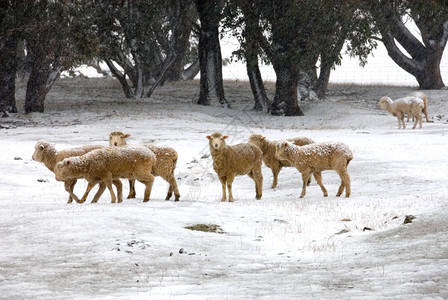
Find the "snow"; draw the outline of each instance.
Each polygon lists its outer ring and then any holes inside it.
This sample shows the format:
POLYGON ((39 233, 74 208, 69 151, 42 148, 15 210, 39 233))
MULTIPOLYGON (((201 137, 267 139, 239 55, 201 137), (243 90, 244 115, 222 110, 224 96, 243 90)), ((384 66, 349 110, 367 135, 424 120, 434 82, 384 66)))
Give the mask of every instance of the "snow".
MULTIPOLYGON (((227 83, 226 90, 238 90, 225 96, 234 109, 198 106, 191 102, 198 93, 199 83, 167 84, 157 89, 151 99, 128 100, 123 97, 119 84, 109 79, 61 79, 56 82, 47 99, 45 113, 17 114, 1 119, 0 182, 0 299, 309 299, 448 298, 448 209, 446 176, 448 169, 446 155, 448 140, 448 90, 427 91, 431 123, 423 123, 423 129, 396 130, 396 119, 378 107, 378 99, 385 94, 396 99, 413 91, 407 87, 335 87, 325 101, 300 102, 305 117, 275 117, 247 110, 253 106, 249 84, 227 83), (115 130, 130 132, 129 144, 143 144, 149 141, 173 147, 179 154, 176 171, 181 197, 179 202, 164 200, 169 185, 159 177, 155 179, 150 202, 142 203, 144 185, 136 183, 137 198, 111 205, 109 193, 104 193, 98 203, 66 204, 67 194, 63 186, 45 166, 31 159, 37 140, 48 140, 60 149, 88 144, 108 145, 108 133, 115 130), (216 131, 229 135, 227 145, 246 142, 252 133, 259 133, 274 141, 304 135, 318 142, 339 141, 348 145, 355 155, 348 168, 352 183, 351 198, 335 197, 340 180, 334 171, 323 172, 323 182, 330 194, 325 199, 314 180, 307 189, 307 195, 299 200, 301 175, 293 168, 284 168, 279 175, 279 184, 275 190, 270 189, 273 173, 263 165, 264 187, 262 200, 255 200, 253 180, 246 176, 238 176, 233 183, 234 203, 220 203, 221 185, 213 169, 206 136, 216 131), (191 231, 184 227, 199 223, 220 225, 225 233, 191 231), (412 223, 403 224, 407 215, 416 216, 412 223)), ((81 195, 88 184, 80 179, 74 193, 81 195)), ((19 87, 18 106, 22 107, 24 87, 19 87)))

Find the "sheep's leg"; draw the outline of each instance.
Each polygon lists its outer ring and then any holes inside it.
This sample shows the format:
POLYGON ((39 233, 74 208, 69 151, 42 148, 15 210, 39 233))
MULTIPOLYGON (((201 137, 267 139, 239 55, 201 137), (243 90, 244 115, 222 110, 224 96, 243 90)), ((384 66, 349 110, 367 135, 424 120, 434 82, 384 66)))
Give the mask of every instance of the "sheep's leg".
POLYGON ((321 172, 314 172, 313 174, 316 180, 316 181, 321 188, 322 192, 323 192, 323 196, 326 197, 328 196, 328 193, 322 182, 322 176, 321 172))
POLYGON ((147 202, 149 201, 152 188, 154 180, 154 176, 151 174, 150 173, 148 179, 143 180, 145 181, 140 180, 138 180, 146 185, 146 186, 144 194, 144 198, 143 202, 147 202))
POLYGON ((339 197, 343 192, 343 191, 345 187, 346 193, 346 197, 348 198, 351 194, 351 184, 350 177, 347 171, 342 171, 338 173, 341 179, 341 184, 338 190, 337 196, 339 197))
MULTIPOLYGON (((64 181, 64 187, 67 192, 68 192, 72 199, 73 199, 78 203, 80 203, 80 201, 78 197, 74 194, 73 189, 74 185, 73 181, 74 182, 76 183, 76 179, 75 181, 71 180, 66 180, 68 181, 64 181)), ((72 202, 69 197, 69 201, 66 203, 70 203, 72 202)))
POLYGON ((300 197, 301 198, 303 198, 306 194, 306 188, 308 180, 309 180, 310 174, 309 172, 303 172, 302 175, 302 191, 300 197))
POLYGON ((67 180, 69 181, 69 189, 72 193, 69 192, 69 198, 67 202, 68 203, 72 203, 73 199, 73 198, 71 194, 73 193, 74 187, 77 181, 77 179, 71 179, 67 180))
POLYGON ((105 180, 104 182, 108 189, 109 189, 111 197, 111 203, 116 203, 116 198, 115 194, 113 190, 112 184, 112 180, 105 180))
MULTIPOLYGON (((85 192, 80 201, 82 203, 84 203, 86 200, 88 196, 88 195, 93 187, 97 184, 96 180, 95 182, 89 182, 85 192)), ((102 186, 101 185, 104 185, 104 183, 100 183, 100 185, 99 191, 98 189, 97 193, 94 198, 96 197, 99 192, 101 192, 100 196, 101 195, 105 188, 101 191, 102 186)))
POLYGON ((417 123, 419 123, 419 127, 421 130, 422 126, 422 117, 420 113, 418 114, 416 114, 415 119, 414 125, 413 125, 412 129, 415 129, 417 125, 417 123))
POLYGON ((227 177, 227 187, 229 195, 229 202, 233 202, 234 200, 232 192, 232 185, 234 178, 234 176, 232 175, 228 176, 227 177))
POLYGON ((130 179, 129 182, 129 193, 127 197, 129 199, 136 198, 135 183, 135 179, 130 179))
POLYGON ((220 181, 222 185, 222 195, 221 202, 225 202, 226 200, 226 183, 227 179, 224 175, 224 177, 219 177, 220 181))
POLYGON ((428 113, 427 106, 425 103, 425 106, 423 110, 424 116, 425 114, 426 122, 430 122, 428 117, 428 113))
POLYGON ((406 129, 406 126, 404 120, 404 115, 400 113, 397 113, 398 122, 399 124, 399 128, 397 129, 401 129, 401 125, 403 125, 403 129, 406 129))
POLYGON ((118 179, 114 180, 111 182, 116 186, 117 192, 117 197, 118 203, 121 203, 123 201, 122 184, 120 180, 118 179))
POLYGON ((91 202, 92 203, 97 203, 99 199, 105 190, 106 189, 106 185, 102 182, 100 183, 99 184, 99 188, 96 193, 94 197, 91 202))
POLYGON ((281 170, 281 166, 275 166, 271 168, 273 175, 273 182, 271 188, 275 188, 277 186, 278 182, 278 177, 279 173, 281 170))
POLYGON ((249 173, 248 174, 249 177, 254 180, 255 183, 256 197, 257 200, 260 200, 262 196, 262 186, 263 178, 261 170, 261 167, 260 170, 254 170, 249 173))
POLYGON ((179 201, 180 195, 177 184, 174 174, 169 174, 171 175, 166 178, 164 178, 170 185, 167 196, 166 195, 166 200, 168 200, 170 199, 173 192, 174 192, 175 197, 175 201, 179 201))

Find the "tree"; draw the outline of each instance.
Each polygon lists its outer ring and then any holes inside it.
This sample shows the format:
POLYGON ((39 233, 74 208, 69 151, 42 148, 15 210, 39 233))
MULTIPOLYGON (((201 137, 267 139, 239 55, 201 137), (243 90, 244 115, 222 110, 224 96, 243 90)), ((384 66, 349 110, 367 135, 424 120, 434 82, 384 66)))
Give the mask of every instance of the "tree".
POLYGON ((195 0, 197 10, 199 14, 200 23, 199 36, 199 52, 200 74, 200 91, 199 98, 197 103, 201 105, 210 105, 212 101, 217 101, 223 106, 230 108, 230 105, 225 98, 222 75, 222 59, 219 38, 219 24, 222 18, 222 12, 225 2, 222 0, 208 0, 210 1, 195 0))
POLYGON ((43 0, 35 1, 26 7, 29 12, 31 24, 25 28, 24 34, 24 38, 26 42, 28 55, 31 62, 31 70, 28 81, 25 99, 25 112, 44 112, 44 107, 45 97, 63 70, 67 70, 82 63, 95 55, 95 51, 98 45, 97 40, 90 29, 92 24, 87 12, 87 0, 67 1, 62 0, 56 1, 43 0))
POLYGON ((105 61, 112 73, 120 82, 126 97, 131 98, 140 98, 145 96, 145 88, 150 88, 146 94, 148 98, 157 86, 167 80, 179 80, 182 76, 184 64, 189 63, 189 39, 191 31, 191 19, 194 19, 194 6, 192 1, 171 0, 167 1, 158 0, 154 1, 142 0, 136 1, 126 0, 120 2, 97 0, 95 6, 95 17, 97 25, 97 29, 102 45, 101 59, 105 61))
POLYGON ((390 56, 396 64, 415 77, 421 89, 441 89, 444 85, 440 71, 440 63, 448 38, 448 6, 442 1, 425 1, 421 0, 413 1, 389 1, 381 0, 378 4, 370 7, 370 10, 375 17, 377 28, 381 35, 381 40, 384 44, 390 56), (421 36, 421 42, 409 29, 405 23, 409 18, 413 20, 419 29, 421 36), (398 46, 397 42, 403 47, 405 51, 401 50, 398 46))

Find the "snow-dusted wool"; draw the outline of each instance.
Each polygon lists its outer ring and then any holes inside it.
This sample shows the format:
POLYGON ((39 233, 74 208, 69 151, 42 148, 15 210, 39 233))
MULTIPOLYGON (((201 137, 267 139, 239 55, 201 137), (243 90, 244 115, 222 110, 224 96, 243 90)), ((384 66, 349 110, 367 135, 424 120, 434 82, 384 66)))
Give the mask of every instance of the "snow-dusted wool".
POLYGON ((394 101, 390 98, 385 96, 380 99, 379 104, 382 109, 389 111, 392 115, 397 117, 398 121, 398 129, 401 129, 402 125, 404 130, 406 127, 404 120, 404 115, 412 115, 415 119, 414 126, 411 128, 415 129, 418 121, 419 125, 419 128, 422 128, 422 116, 421 116, 424 106, 424 102, 421 98, 415 97, 410 97, 410 96, 398 99, 394 101))
MULTIPOLYGON (((53 145, 46 141, 38 141, 35 146, 35 150, 32 156, 32 160, 43 163, 50 171, 54 172, 54 169, 57 163, 61 161, 65 158, 82 155, 96 149, 104 148, 104 146, 98 145, 87 145, 79 147, 60 150, 58 151, 53 145)), ((73 179, 69 179, 64 182, 65 189, 70 195, 67 203, 71 203, 75 198, 75 201, 80 202, 79 198, 73 193, 74 187, 78 179, 74 178, 73 179)), ((97 201, 101 194, 97 193, 94 197, 97 201)), ((105 185, 100 186, 100 190, 105 189, 105 185)))
POLYGON ((312 172, 325 197, 329 196, 322 182, 322 177, 321 172, 325 170, 335 170, 341 178, 341 182, 336 196, 340 196, 346 189, 346 197, 350 196, 351 192, 350 177, 347 171, 347 167, 349 163, 353 158, 352 152, 346 144, 339 142, 328 142, 318 143, 302 146, 297 146, 287 141, 283 141, 276 144, 276 156, 280 159, 288 160, 302 175, 303 184, 300 198, 305 197, 307 184, 312 172))
MULTIPOLYGON (((146 185, 144 196, 144 202, 149 201, 151 191, 154 179, 154 177, 151 172, 156 160, 155 154, 146 147, 132 147, 125 146, 121 147, 110 147, 94 150, 88 153, 78 157, 66 158, 62 161, 56 164, 55 170, 56 180, 63 181, 72 178, 84 178, 89 182, 86 192, 87 195, 96 183, 104 182, 110 191, 112 204, 116 202, 116 197, 112 188, 112 183, 114 179, 125 178, 138 180, 146 185)), ((118 202, 122 202, 121 191, 117 185, 118 195, 118 202)))
MULTIPOLYGON (((273 182, 271 187, 274 188, 277 186, 278 180, 278 175, 283 167, 291 167, 292 165, 286 160, 282 160, 278 159, 275 155, 276 151, 276 145, 279 141, 270 141, 265 137, 259 134, 252 134, 249 139, 248 143, 253 143, 261 149, 263 153, 263 160, 266 166, 272 170, 273 176, 273 182)), ((312 139, 305 137, 297 137, 286 140, 296 145, 301 146, 314 143, 312 139)))
MULTIPOLYGON (((156 162, 151 173, 155 176, 159 176, 169 183, 169 189, 165 200, 169 200, 174 192, 175 197, 175 201, 179 201, 180 195, 178 188, 176 179, 174 175, 174 171, 176 167, 178 156, 177 152, 173 148, 164 146, 144 145, 150 149, 156 156, 156 162)), ((109 134, 109 146, 121 146, 126 145, 126 138, 130 137, 130 134, 125 134, 119 131, 114 131, 109 134)), ((129 180, 129 193, 128 198, 135 198, 136 194, 135 189, 135 180, 129 180)))
MULTIPOLYGON (((428 99, 426 94, 422 92, 418 91, 416 91, 411 93, 407 96, 416 97, 422 99, 424 103, 424 106, 423 111, 422 111, 425 116, 426 120, 426 122, 431 122, 429 121, 428 112, 428 99)), ((409 120, 409 114, 408 116, 408 122, 409 120)), ((413 120, 414 122, 414 117, 413 120)))
POLYGON ((220 132, 216 132, 208 136, 210 152, 213 159, 213 167, 219 178, 222 185, 222 197, 221 201, 226 201, 226 185, 229 193, 229 202, 233 202, 232 185, 234 178, 239 175, 247 175, 255 181, 256 199, 261 199, 262 195, 262 186, 263 178, 261 168, 263 154, 259 147, 250 143, 244 143, 230 146, 226 145, 225 140, 229 136, 223 136, 220 132))

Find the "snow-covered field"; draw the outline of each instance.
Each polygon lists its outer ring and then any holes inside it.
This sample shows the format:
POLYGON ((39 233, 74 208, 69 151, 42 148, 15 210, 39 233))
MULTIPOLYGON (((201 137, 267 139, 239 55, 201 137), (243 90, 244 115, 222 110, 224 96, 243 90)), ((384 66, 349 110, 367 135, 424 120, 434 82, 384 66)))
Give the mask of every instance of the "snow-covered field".
MULTIPOLYGON (((325 101, 300 103, 306 117, 280 118, 250 111, 252 104, 248 84, 243 82, 226 83, 226 96, 233 106, 232 110, 194 105, 199 89, 197 82, 160 86, 151 99, 129 100, 124 98, 118 84, 110 79, 64 79, 58 81, 47 98, 45 114, 17 114, 0 120, 0 299, 348 299, 392 299, 448 299, 448 148, 448 90, 428 91, 431 123, 423 123, 423 129, 397 130, 397 119, 376 107, 378 99, 385 94, 395 98, 406 95, 413 90, 408 87, 334 86, 325 101), (43 139, 54 143, 58 149, 86 144, 107 144, 108 133, 114 129, 133 134, 128 143, 150 142, 174 147, 180 153, 176 173, 181 194, 180 202, 164 201, 168 186, 160 177, 156 178, 150 201, 143 204, 143 184, 136 183, 137 199, 127 200, 120 204, 111 204, 108 191, 97 204, 67 204, 68 194, 45 166, 31 159, 36 141, 43 139), (323 172, 323 182, 330 195, 326 199, 313 179, 305 198, 299 199, 301 180, 297 170, 287 167, 280 172, 278 188, 271 190, 272 172, 263 165, 264 187, 262 200, 256 201, 253 181, 246 176, 237 177, 233 185, 235 203, 221 203, 221 186, 212 168, 206 136, 215 130, 229 135, 229 144, 245 142, 251 133, 260 133, 272 140, 304 135, 318 141, 342 141, 351 147, 355 157, 348 167, 352 182, 351 198, 334 197, 340 180, 334 171, 323 172), (196 224, 218 224, 224 233, 192 231, 184 227, 196 224), (411 223, 404 224, 405 216, 415 216, 411 223)), ((81 179, 74 190, 79 195, 83 193, 86 184, 81 179)), ((17 94, 19 110, 23 105, 23 86, 17 94)), ((128 182, 123 181, 125 196, 128 182)))

